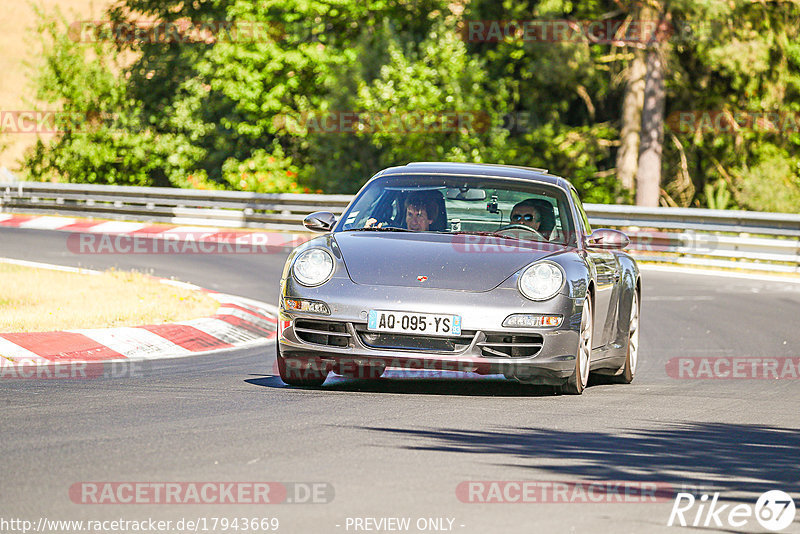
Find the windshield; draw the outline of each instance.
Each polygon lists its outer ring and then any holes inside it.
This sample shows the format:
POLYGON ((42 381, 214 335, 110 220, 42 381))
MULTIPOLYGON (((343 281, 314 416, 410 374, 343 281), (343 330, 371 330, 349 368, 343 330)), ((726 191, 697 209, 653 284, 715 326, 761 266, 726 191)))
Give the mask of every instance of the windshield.
POLYGON ((574 234, 566 195, 562 190, 544 183, 482 177, 427 175, 403 175, 383 176, 370 182, 360 193, 355 203, 345 212, 337 226, 336 231, 374 230, 455 233, 497 234, 504 237, 567 244, 574 234))

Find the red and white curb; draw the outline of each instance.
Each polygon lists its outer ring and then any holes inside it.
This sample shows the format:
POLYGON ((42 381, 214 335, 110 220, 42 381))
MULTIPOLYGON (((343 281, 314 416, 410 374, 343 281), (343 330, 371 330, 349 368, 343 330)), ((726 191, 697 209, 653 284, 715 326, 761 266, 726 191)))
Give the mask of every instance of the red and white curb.
POLYGON ((52 216, 26 216, 0 213, 0 227, 62 231, 71 233, 67 238, 67 248, 75 254, 140 254, 173 253, 177 254, 194 253, 263 253, 295 247, 309 239, 310 234, 251 230, 235 230, 198 226, 182 226, 166 224, 151 224, 136 222, 82 219, 52 216))
MULTIPOLYGON (((254 346, 266 343, 275 338, 277 307, 251 299, 210 291, 191 284, 158 278, 160 282, 192 290, 204 291, 221 304, 213 316, 166 324, 98 329, 79 329, 55 332, 0 333, 0 377, 4 376, 2 369, 22 365, 42 365, 66 363, 142 360, 196 355, 226 349, 254 346)), ((97 271, 0 258, 0 262, 88 274, 99 274, 97 271)))

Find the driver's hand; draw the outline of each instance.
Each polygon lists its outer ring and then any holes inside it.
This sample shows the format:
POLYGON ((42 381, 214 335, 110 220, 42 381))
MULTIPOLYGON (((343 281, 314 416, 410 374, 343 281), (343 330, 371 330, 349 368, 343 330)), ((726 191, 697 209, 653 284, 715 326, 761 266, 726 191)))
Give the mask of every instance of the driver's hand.
POLYGON ((374 227, 379 228, 383 227, 383 223, 378 223, 377 219, 373 218, 371 218, 366 221, 364 228, 369 228, 374 227))

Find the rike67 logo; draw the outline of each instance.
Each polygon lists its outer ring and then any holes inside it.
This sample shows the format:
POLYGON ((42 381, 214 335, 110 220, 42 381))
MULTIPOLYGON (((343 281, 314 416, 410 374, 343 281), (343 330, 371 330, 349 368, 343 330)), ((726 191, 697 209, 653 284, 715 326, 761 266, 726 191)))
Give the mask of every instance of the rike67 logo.
POLYGON ((677 494, 666 526, 699 527, 731 527, 739 529, 744 528, 754 518, 765 529, 775 532, 784 530, 794 521, 796 513, 795 503, 790 495, 780 490, 772 490, 766 492, 759 497, 754 505, 742 503, 736 504, 719 504, 719 493, 715 492, 712 497, 703 493, 699 498, 692 494, 681 492, 677 494))

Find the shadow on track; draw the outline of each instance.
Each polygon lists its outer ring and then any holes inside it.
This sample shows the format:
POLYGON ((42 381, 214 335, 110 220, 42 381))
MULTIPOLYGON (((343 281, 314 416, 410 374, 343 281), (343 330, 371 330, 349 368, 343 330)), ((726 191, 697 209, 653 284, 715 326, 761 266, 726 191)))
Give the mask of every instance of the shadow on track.
POLYGON ((547 397, 555 395, 555 388, 548 386, 536 386, 526 385, 494 375, 486 377, 451 372, 432 378, 423 372, 410 371, 396 371, 388 370, 383 378, 370 380, 347 378, 331 373, 323 386, 318 388, 298 388, 286 385, 276 376, 244 380, 250 384, 265 387, 285 389, 316 390, 323 392, 354 392, 384 394, 417 394, 463 396, 537 397, 547 397))
POLYGON ((643 481, 669 483, 678 491, 682 487, 756 495, 772 489, 795 492, 800 477, 800 429, 779 428, 766 426, 713 423, 675 423, 651 428, 622 431, 618 433, 558 431, 544 428, 515 428, 502 431, 450 429, 428 430, 369 427, 360 427, 366 430, 403 436, 409 441, 404 447, 414 450, 492 454, 499 455, 504 464, 552 473, 569 480, 580 478, 632 482, 643 481))

